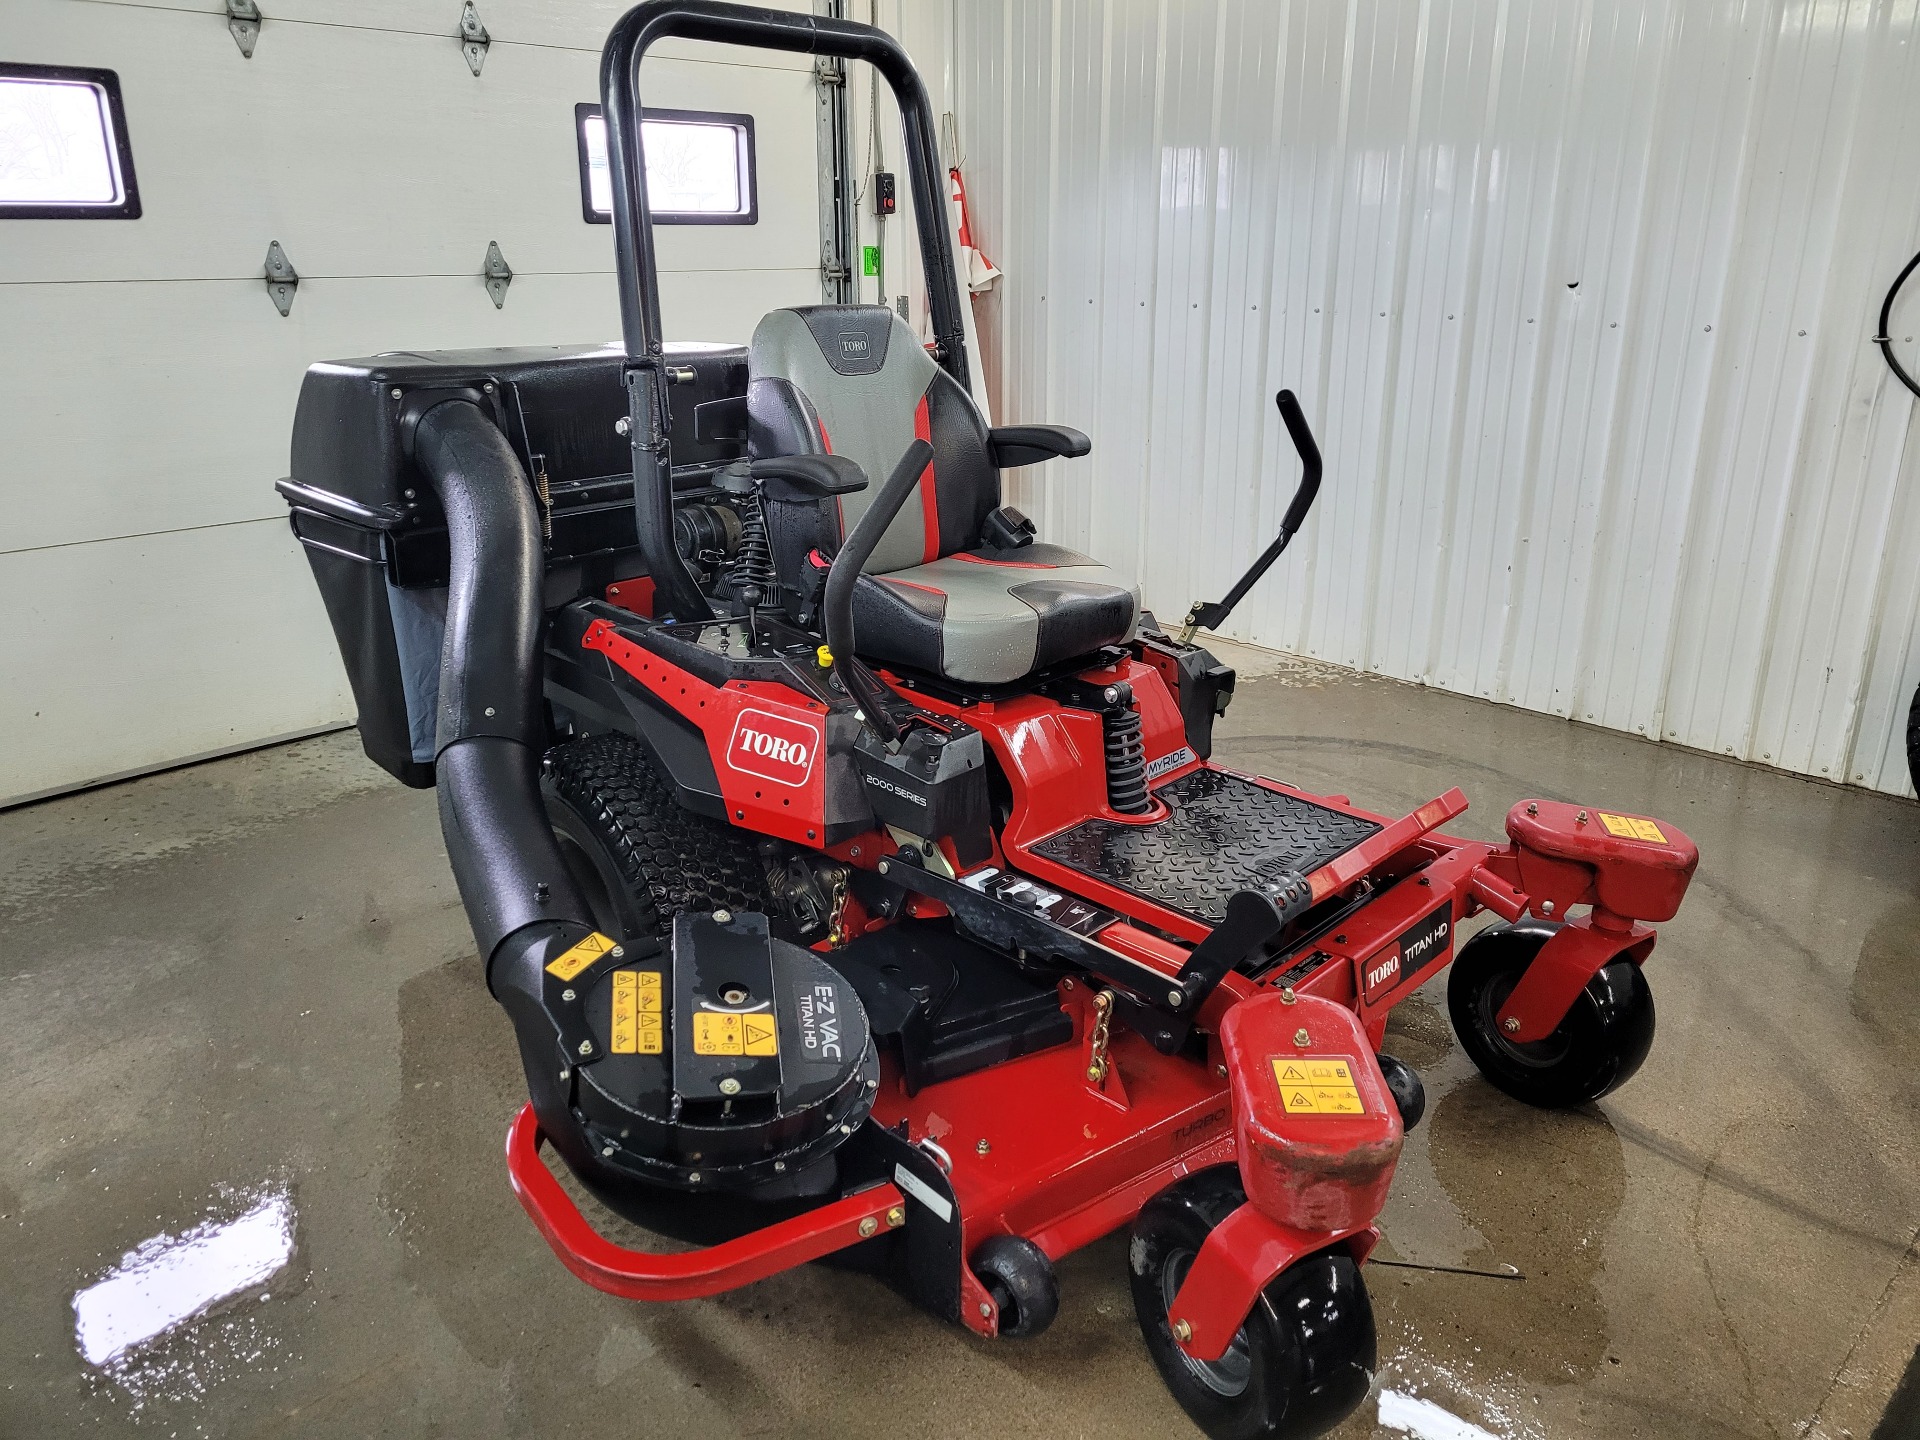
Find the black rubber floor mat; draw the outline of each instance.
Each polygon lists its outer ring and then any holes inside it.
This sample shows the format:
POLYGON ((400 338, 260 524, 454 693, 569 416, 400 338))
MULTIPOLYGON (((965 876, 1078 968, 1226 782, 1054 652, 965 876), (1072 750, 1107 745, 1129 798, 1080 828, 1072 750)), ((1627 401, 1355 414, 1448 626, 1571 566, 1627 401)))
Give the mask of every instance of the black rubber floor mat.
POLYGON ((1381 829, 1377 823, 1269 789, 1232 774, 1202 768, 1154 791, 1172 812, 1160 823, 1138 827, 1095 817, 1032 846, 1034 853, 1212 926, 1224 918, 1226 902, 1238 890, 1257 887, 1289 870, 1307 875, 1381 829))

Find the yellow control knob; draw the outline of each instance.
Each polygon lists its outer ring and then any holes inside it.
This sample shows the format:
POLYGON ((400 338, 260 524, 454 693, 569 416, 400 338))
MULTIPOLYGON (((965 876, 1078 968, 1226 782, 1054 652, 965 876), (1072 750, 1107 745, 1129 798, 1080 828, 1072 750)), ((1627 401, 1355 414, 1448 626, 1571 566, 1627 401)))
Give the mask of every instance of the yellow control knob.
POLYGON ((829 668, 834 664, 834 659, 830 649, 827 645, 823 644, 817 648, 817 662, 823 668, 829 668))

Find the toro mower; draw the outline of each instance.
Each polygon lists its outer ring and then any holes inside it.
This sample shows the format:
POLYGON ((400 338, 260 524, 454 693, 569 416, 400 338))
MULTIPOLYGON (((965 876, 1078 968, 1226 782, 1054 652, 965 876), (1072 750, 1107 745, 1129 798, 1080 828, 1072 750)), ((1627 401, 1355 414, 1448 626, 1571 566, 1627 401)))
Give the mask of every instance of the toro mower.
POLYGON ((1062 425, 987 426, 973 402, 930 102, 905 53, 886 33, 856 23, 693 0, 654 0, 619 21, 602 59, 624 342, 613 347, 391 354, 314 366, 302 389, 284 494, 337 630, 368 754, 410 785, 436 785, 447 847, 493 993, 513 1018, 531 1096, 507 1135, 507 1170, 524 1208, 562 1262, 589 1285, 640 1301, 705 1297, 817 1259, 879 1276, 923 1307, 982 1336, 1033 1336, 1056 1316, 1059 1258, 1121 1227, 1146 1350, 1183 1408, 1212 1436, 1317 1435, 1355 1409, 1371 1385, 1376 1333, 1361 1272, 1422 1084, 1381 1048, 1389 1010, 1451 963, 1449 1009, 1462 1044, 1489 1081, 1529 1104, 1578 1106, 1628 1080, 1649 1051, 1655 1011, 1642 968, 1698 857, 1667 822, 1540 799, 1515 805, 1501 846, 1442 834, 1467 803, 1455 788, 1397 819, 1212 762, 1212 726, 1233 695, 1234 674, 1196 643, 1272 565, 1313 505, 1322 465, 1300 404, 1276 397, 1304 472, 1279 536, 1223 602, 1197 605, 1173 633, 1143 611, 1133 582, 1051 542, 1002 498, 1002 470, 1089 452, 1089 438, 1062 425), (642 144, 639 61, 666 36, 869 61, 898 98, 930 308, 931 344, 880 305, 776 309, 744 348, 663 340, 642 144), (587 1218, 602 1206, 694 1248, 647 1254, 613 1244, 587 1218), (1463 922, 1485 910, 1498 921, 1455 948, 1463 922))

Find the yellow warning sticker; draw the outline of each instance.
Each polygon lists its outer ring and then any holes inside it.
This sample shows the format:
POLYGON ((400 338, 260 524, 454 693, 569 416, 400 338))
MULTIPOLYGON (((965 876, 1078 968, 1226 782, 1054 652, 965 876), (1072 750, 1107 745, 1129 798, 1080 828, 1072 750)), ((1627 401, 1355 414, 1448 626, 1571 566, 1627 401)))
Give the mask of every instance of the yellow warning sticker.
POLYGON ((620 970, 613 973, 610 1048, 613 1054, 660 1054, 663 1050, 661 999, 662 978, 660 972, 620 970))
POLYGON ((1649 819, 1597 811, 1600 820, 1609 833, 1617 838, 1628 838, 1660 844, 1668 843, 1664 834, 1656 823, 1649 819))
POLYGON ((546 966, 546 971, 564 982, 570 982, 599 958, 613 949, 617 943, 603 934, 595 932, 565 951, 546 966))
POLYGON ((777 1054, 778 1046, 776 1020, 771 1014, 750 1014, 742 1017, 744 1054, 748 1056, 772 1056, 777 1054))
POLYGON ((693 1049, 698 1055, 771 1056, 778 1054, 777 1022, 773 1015, 766 1013, 745 1014, 702 1012, 694 1016, 693 1049))
POLYGON ((1338 1115, 1361 1115, 1366 1113, 1353 1076, 1351 1062, 1345 1059, 1302 1057, 1272 1057, 1270 1064, 1287 1114, 1338 1115))

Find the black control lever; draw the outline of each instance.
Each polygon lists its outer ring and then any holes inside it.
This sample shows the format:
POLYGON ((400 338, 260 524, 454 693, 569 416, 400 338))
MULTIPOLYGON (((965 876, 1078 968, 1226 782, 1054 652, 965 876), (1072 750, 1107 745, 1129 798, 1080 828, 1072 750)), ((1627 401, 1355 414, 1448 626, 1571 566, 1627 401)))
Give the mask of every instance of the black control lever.
POLYGON ((1276 394, 1276 405, 1302 462, 1303 476, 1284 516, 1278 536, 1220 602, 1193 602, 1180 637, 1182 644, 1190 644, 1197 628, 1217 629, 1246 594, 1257 583, 1278 558, 1306 518, 1316 498, 1322 474, 1322 460, 1317 445, 1294 391, 1283 389, 1276 394))
POLYGON ((853 592, 865 565, 890 524, 911 495, 935 452, 927 441, 915 439, 835 555, 826 582, 823 603, 824 630, 834 673, 859 708, 864 722, 886 745, 896 744, 902 729, 892 715, 887 689, 856 659, 852 603, 853 592))

